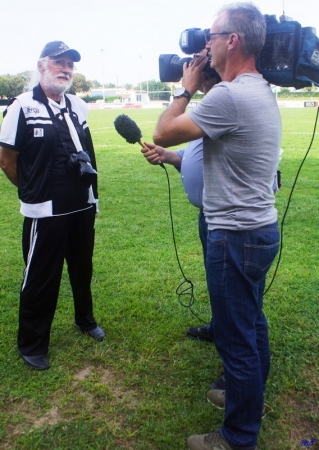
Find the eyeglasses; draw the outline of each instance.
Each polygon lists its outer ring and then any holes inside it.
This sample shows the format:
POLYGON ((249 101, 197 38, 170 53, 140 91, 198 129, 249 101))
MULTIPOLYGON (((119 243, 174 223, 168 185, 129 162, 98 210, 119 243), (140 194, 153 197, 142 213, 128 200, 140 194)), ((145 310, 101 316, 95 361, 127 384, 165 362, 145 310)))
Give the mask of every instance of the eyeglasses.
POLYGON ((224 35, 228 35, 232 33, 230 32, 218 32, 214 33, 207 33, 205 36, 205 40, 207 44, 211 43, 213 39, 213 36, 224 35))
POLYGON ((66 62, 65 60, 61 59, 53 60, 55 59, 50 59, 51 62, 52 60, 53 65, 59 69, 64 69, 62 68, 66 67, 71 70, 74 71, 76 70, 76 68, 73 62, 66 62))

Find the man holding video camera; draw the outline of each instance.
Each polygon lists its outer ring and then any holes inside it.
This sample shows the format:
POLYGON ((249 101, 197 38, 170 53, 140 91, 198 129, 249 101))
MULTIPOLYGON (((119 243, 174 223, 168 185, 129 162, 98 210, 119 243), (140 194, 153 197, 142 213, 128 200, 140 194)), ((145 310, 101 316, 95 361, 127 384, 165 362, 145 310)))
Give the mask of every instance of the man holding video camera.
POLYGON ((17 187, 21 205, 20 211, 24 218, 22 243, 24 260, 26 265, 20 295, 18 351, 25 363, 36 370, 44 370, 50 367, 47 357, 50 337, 50 330, 56 308, 64 261, 66 260, 74 299, 75 317, 74 326, 97 341, 102 341, 106 333, 96 324, 93 314, 91 287, 95 213, 97 209, 97 178, 94 149, 86 120, 88 107, 80 98, 64 93, 71 87, 75 61, 80 61, 80 54, 59 40, 47 43, 39 57, 38 66, 41 81, 32 91, 22 94, 11 101, 5 113, 0 136, 0 167, 11 182, 17 187))
MULTIPOLYGON (((193 59, 188 67, 184 65, 183 88, 171 105, 160 118, 154 136, 154 143, 164 146, 171 146, 203 137, 204 175, 204 187, 203 202, 208 231, 206 268, 208 285, 214 318, 214 336, 215 344, 224 365, 224 404, 217 405, 225 408, 224 422, 220 430, 202 435, 193 435, 186 441, 190 450, 208 450, 255 449, 263 411, 265 386, 269 371, 270 361, 267 322, 262 310, 263 296, 266 275, 277 253, 280 239, 277 223, 277 212, 274 206, 273 182, 279 161, 281 134, 281 120, 278 107, 269 85, 256 70, 256 60, 265 42, 266 26, 264 17, 252 3, 236 3, 222 7, 206 39, 211 58, 211 67, 215 69, 222 79, 190 113, 185 113, 188 102, 199 87, 202 70, 208 59, 203 56, 193 59)), ((219 385, 217 380, 214 390, 207 395, 211 402, 217 404, 219 385)))

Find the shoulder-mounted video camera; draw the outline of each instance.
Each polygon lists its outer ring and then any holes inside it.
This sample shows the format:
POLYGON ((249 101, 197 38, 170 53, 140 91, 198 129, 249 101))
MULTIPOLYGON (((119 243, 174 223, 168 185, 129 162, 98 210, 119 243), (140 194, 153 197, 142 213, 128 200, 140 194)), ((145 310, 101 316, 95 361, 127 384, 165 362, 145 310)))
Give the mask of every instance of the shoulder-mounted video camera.
MULTIPOLYGON (((281 16, 279 22, 274 15, 265 15, 266 25, 266 39, 256 63, 256 68, 269 83, 283 87, 292 87, 299 89, 313 85, 319 86, 319 41, 314 27, 302 27, 299 22, 294 21, 285 16, 281 16)), ((159 61, 160 81, 165 82, 178 82, 183 77, 183 63, 192 61, 192 57, 182 58, 175 54, 160 54, 159 61)), ((186 54, 198 53, 205 48, 205 35, 210 31, 193 28, 182 31, 179 44, 182 51, 186 54)), ((211 78, 217 75, 214 69, 210 69, 210 60, 203 69, 211 78)))
MULTIPOLYGON (((190 64, 188 63, 194 58, 190 57, 181 58, 175 54, 161 54, 159 57, 159 64, 160 78, 161 82, 179 82, 183 75, 183 67, 184 63, 190 64)), ((182 51, 186 54, 190 55, 199 52, 204 49, 206 45, 205 36, 209 33, 209 29, 191 28, 193 29, 187 29, 182 32, 180 37, 179 44, 182 51)), ((216 71, 210 67, 210 60, 208 60, 203 70, 206 72, 209 77, 219 77, 216 71)))

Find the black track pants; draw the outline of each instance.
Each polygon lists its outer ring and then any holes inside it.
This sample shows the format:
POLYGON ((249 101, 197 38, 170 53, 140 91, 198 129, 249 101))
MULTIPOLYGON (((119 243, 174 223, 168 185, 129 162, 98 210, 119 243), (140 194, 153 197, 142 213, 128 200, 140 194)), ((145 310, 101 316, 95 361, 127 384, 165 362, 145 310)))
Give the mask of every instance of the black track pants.
POLYGON ((22 244, 23 248, 23 254, 26 266, 20 296, 18 347, 21 353, 27 355, 45 355, 48 350, 50 335, 50 329, 56 308, 64 261, 66 259, 74 299, 75 321, 82 329, 91 330, 97 326, 93 316, 92 297, 91 293, 92 261, 94 242, 94 231, 95 207, 86 210, 62 216, 38 219, 25 218, 23 228, 22 244))

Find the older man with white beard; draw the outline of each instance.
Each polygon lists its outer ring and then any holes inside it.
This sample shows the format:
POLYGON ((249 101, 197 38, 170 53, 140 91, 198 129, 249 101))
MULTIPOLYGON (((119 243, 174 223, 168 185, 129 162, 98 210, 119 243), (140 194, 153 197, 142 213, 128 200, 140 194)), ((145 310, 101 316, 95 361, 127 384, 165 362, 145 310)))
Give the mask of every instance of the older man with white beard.
POLYGON ((25 268, 20 295, 18 347, 19 354, 27 365, 40 371, 50 367, 47 357, 51 327, 57 303, 64 259, 67 263, 69 278, 73 293, 75 314, 74 326, 97 341, 102 341, 105 335, 94 319, 91 290, 95 214, 97 210, 97 184, 95 154, 87 122, 87 105, 80 99, 65 92, 71 87, 75 61, 80 61, 80 54, 59 40, 46 44, 37 63, 41 81, 32 91, 22 94, 11 101, 5 113, 0 136, 0 166, 10 182, 17 186, 21 206, 20 211, 24 218, 22 243, 25 268))

